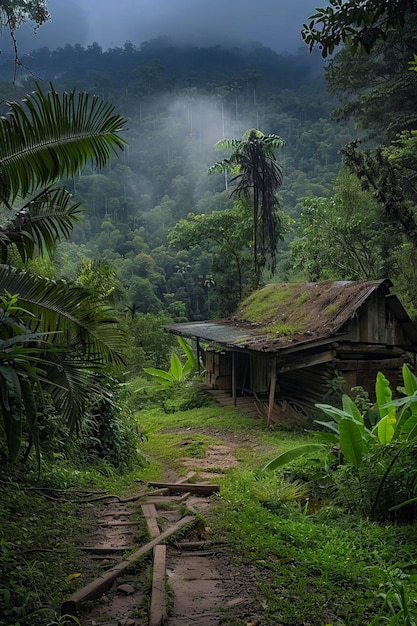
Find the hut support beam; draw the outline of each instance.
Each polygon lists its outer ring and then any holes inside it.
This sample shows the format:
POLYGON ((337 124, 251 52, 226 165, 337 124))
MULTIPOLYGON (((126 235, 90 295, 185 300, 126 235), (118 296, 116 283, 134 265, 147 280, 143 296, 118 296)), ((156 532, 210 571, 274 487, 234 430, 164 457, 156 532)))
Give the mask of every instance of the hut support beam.
POLYGON ((199 339, 200 338, 196 337, 196 350, 197 364, 198 374, 201 374, 200 363, 200 344, 199 339))
POLYGON ((232 392, 233 404, 236 408, 237 404, 237 395, 236 374, 235 352, 232 352, 232 392))
POLYGON ((276 387, 276 374, 277 370, 276 363, 276 357, 271 362, 270 384, 269 395, 268 412, 267 423, 269 426, 274 406, 275 395, 276 387))

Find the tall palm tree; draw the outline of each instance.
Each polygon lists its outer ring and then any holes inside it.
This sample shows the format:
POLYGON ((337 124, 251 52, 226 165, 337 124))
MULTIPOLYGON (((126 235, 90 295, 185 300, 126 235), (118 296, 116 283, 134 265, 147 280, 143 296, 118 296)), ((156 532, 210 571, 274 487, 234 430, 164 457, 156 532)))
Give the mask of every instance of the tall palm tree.
POLYGON ((237 185, 231 195, 243 196, 247 199, 252 197, 253 209, 253 257, 255 286, 259 286, 261 270, 267 263, 271 271, 275 271, 277 246, 281 235, 279 218, 277 211, 279 204, 276 192, 282 184, 283 175, 282 168, 276 160, 275 151, 283 145, 283 140, 275 134, 265 135, 260 130, 250 129, 244 133, 241 139, 223 139, 216 143, 215 148, 232 150, 229 157, 213 165, 208 169, 209 174, 216 171, 230 171, 235 174, 231 182, 237 181, 237 185))
POLYGON ((63 177, 71 177, 89 161, 99 167, 105 166, 111 155, 122 149, 125 143, 120 134, 126 122, 113 112, 113 107, 94 96, 72 91, 61 96, 52 88, 46 95, 38 88, 21 103, 11 102, 9 116, 0 119, 0 207, 2 216, 7 215, 0 227, 0 415, 3 419, 3 431, 10 457, 16 459, 19 453, 25 419, 29 435, 29 444, 34 444, 39 455, 37 420, 50 400, 72 429, 78 426, 92 392, 100 393, 99 378, 111 365, 123 363, 121 354, 124 338, 109 308, 97 302, 95 295, 80 285, 38 277, 14 267, 12 259, 19 255, 21 264, 37 255, 53 253, 56 243, 70 234, 80 215, 80 207, 71 203, 71 196, 65 188, 51 186, 63 177))

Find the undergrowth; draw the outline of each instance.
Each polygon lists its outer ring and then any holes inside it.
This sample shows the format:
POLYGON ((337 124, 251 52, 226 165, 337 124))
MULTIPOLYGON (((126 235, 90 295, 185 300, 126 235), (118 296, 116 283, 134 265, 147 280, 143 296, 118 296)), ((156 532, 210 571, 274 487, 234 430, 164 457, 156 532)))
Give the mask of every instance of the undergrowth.
MULTIPOLYGON (((222 482, 220 496, 210 516, 210 525, 214 537, 229 553, 231 559, 255 570, 255 578, 259 592, 258 600, 263 609, 267 625, 286 623, 292 626, 303 624, 311 626, 362 626, 369 624, 383 604, 383 593, 391 571, 400 563, 417 562, 417 549, 414 526, 377 525, 355 516, 344 514, 341 509, 331 504, 317 507, 298 489, 299 485, 278 476, 271 483, 271 476, 255 478, 253 473, 238 469, 229 472, 222 482)), ((417 588, 414 582, 410 588, 412 598, 417 599, 417 588)), ((374 624, 390 623, 383 618, 374 624)))
MULTIPOLYGON (((397 602, 403 601, 415 613, 416 584, 409 576, 406 581, 401 578, 404 564, 417 563, 417 546, 414 526, 372 522, 352 514, 331 498, 331 491, 316 478, 324 459, 300 459, 284 472, 260 473, 259 468, 274 455, 311 441, 310 434, 286 431, 253 419, 234 409, 225 409, 209 401, 207 405, 181 411, 182 400, 172 412, 149 403, 136 412, 137 427, 141 434, 141 461, 122 472, 104 459, 91 466, 74 465, 70 459, 53 457, 45 459, 40 479, 33 468, 23 474, 5 465, 1 475, 0 544, 0 626, 44 626, 53 622, 62 601, 84 582, 79 552, 75 549, 89 516, 75 514, 81 508, 73 502, 57 502, 40 495, 38 486, 67 489, 103 490, 120 494, 137 490, 137 480, 162 480, 170 470, 181 475, 192 469, 195 460, 198 481, 198 464, 210 445, 231 444, 239 467, 219 472, 220 491, 206 521, 218 550, 229 555, 230 561, 244 567, 256 591, 263 626, 326 626, 381 626, 389 623, 397 602), (180 460, 186 456, 191 464, 186 469, 180 460), (403 600, 396 590, 407 588, 403 600), (321 488, 312 490, 312 481, 321 488)), ((416 626, 413 620, 396 623, 405 626, 416 626)))

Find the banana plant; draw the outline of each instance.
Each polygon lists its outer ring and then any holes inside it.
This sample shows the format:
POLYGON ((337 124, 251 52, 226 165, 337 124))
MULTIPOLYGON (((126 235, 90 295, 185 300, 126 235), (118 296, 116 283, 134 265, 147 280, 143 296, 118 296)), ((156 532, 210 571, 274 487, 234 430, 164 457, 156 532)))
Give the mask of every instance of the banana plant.
POLYGON ((316 406, 332 419, 325 421, 315 420, 316 423, 331 431, 322 433, 315 432, 314 436, 321 442, 303 445, 285 452, 266 464, 261 470, 270 470, 279 468, 294 460, 307 454, 322 452, 330 448, 337 451, 353 466, 357 468, 361 465, 364 455, 371 447, 377 443, 377 438, 366 426, 362 415, 350 397, 345 394, 342 397, 342 408, 335 407, 327 404, 316 404, 316 406))
POLYGON ((404 386, 399 390, 403 392, 405 397, 389 401, 394 410, 399 409, 397 412, 397 418, 393 435, 392 440, 395 441, 401 440, 409 442, 417 437, 417 378, 410 370, 407 365, 404 365, 402 371, 403 380, 404 386))
POLYGON ((172 353, 170 359, 170 367, 167 371, 157 368, 144 368, 145 372, 154 379, 157 384, 162 387, 171 387, 187 378, 198 369, 198 360, 189 344, 181 337, 177 336, 178 342, 183 351, 186 358, 184 365, 178 356, 175 352, 172 353))
POLYGON ((262 469, 274 469, 284 466, 289 462, 307 454, 323 450, 330 445, 339 450, 346 462, 357 468, 361 467, 364 456, 375 446, 380 445, 386 446, 394 440, 408 441, 412 438, 417 437, 417 378, 405 364, 403 370, 404 391, 407 396, 398 400, 393 400, 389 382, 382 372, 378 372, 375 385, 376 403, 374 409, 377 413, 377 422, 372 429, 367 426, 363 416, 351 398, 345 393, 342 397, 342 408, 335 407, 327 404, 316 404, 315 406, 332 419, 327 421, 315 420, 317 424, 330 431, 329 433, 314 433, 316 437, 326 439, 321 443, 314 443, 301 446, 288 451, 269 462, 262 469), (397 407, 402 407, 400 412, 397 417, 397 407))
MULTIPOLYGON (((287 451, 268 462, 261 470, 274 470, 284 466, 296 459, 314 453, 323 452, 330 449, 339 453, 341 463, 352 467, 361 493, 363 480, 372 457, 374 461, 380 463, 381 475, 374 487, 370 504, 366 509, 371 517, 375 515, 380 497, 400 454, 413 445, 417 435, 417 378, 405 364, 402 371, 404 387, 400 389, 406 396, 399 399, 393 399, 389 382, 382 372, 378 372, 375 385, 376 402, 373 410, 376 416, 376 424, 370 427, 362 414, 351 398, 345 394, 342 398, 342 409, 326 404, 315 404, 331 420, 323 421, 319 420, 315 422, 327 430, 323 432, 315 432, 314 436, 319 439, 319 443, 310 443, 287 451)), ((417 498, 407 498, 404 502, 388 509, 392 511, 414 502, 417 498)))

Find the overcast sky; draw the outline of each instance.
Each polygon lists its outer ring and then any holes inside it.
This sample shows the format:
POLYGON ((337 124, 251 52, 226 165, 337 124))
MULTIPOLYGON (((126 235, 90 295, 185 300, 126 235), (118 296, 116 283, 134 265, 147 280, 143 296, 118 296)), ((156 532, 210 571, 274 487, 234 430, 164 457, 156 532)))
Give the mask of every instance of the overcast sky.
POLYGON ((27 26, 18 38, 21 48, 32 50, 46 45, 51 48, 62 47, 67 43, 87 45, 97 41, 104 49, 123 45, 127 40, 136 45, 161 35, 170 36, 180 41, 203 45, 229 42, 233 43, 260 42, 278 52, 293 52, 304 45, 299 35, 302 25, 318 6, 326 6, 326 0, 49 0, 52 22, 43 26, 35 36, 27 26))

